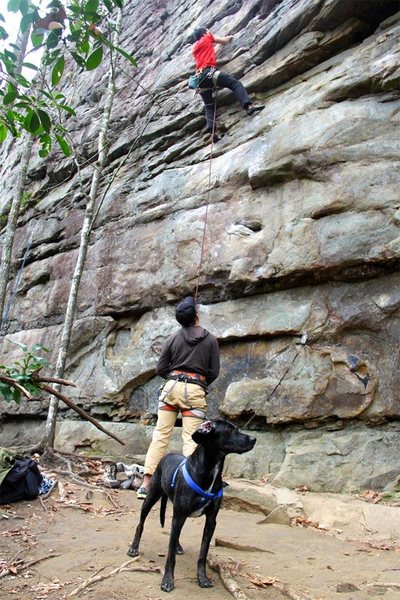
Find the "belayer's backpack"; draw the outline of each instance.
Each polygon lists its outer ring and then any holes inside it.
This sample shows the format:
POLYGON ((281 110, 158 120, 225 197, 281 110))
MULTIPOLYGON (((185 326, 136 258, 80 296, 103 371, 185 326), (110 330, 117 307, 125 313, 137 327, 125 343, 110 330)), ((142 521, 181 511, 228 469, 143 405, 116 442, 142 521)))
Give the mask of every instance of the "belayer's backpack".
POLYGON ((15 459, 12 467, 1 481, 0 488, 0 504, 6 504, 16 502, 25 499, 33 499, 38 497, 40 485, 43 479, 36 462, 29 458, 23 458, 21 459, 15 459))

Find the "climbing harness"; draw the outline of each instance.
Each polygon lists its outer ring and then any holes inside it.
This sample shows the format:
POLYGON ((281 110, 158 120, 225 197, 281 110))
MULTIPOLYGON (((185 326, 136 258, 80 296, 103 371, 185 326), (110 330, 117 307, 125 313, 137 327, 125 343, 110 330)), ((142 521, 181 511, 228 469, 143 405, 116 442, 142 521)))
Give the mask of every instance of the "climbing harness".
POLYGON ((203 375, 197 373, 184 371, 178 369, 174 369, 174 370, 170 372, 168 378, 177 378, 178 381, 185 381, 191 383, 197 383, 199 380, 206 384, 206 377, 203 375))
POLYGON ((160 389, 160 395, 158 403, 158 410, 168 411, 177 413, 181 413, 182 417, 194 417, 204 419, 205 417, 205 413, 202 409, 189 406, 183 407, 170 404, 167 400, 178 382, 184 383, 184 399, 187 404, 189 400, 189 395, 187 387, 188 383, 199 385, 199 381, 207 382, 204 376, 193 373, 187 373, 177 370, 171 372, 166 383, 160 389), (173 381, 172 385, 166 390, 165 387, 169 381, 173 381))
POLYGON ((204 91, 215 88, 217 84, 217 80, 220 73, 215 67, 206 67, 195 72, 195 74, 190 76, 188 82, 188 87, 194 90, 198 93, 201 93, 201 90, 204 91), (200 88, 200 84, 206 79, 211 79, 213 86, 208 88, 204 87, 200 88))
POLYGON ((195 512, 205 506, 209 501, 213 501, 223 497, 223 486, 216 492, 212 492, 204 490, 193 480, 188 471, 186 466, 187 458, 184 458, 179 464, 174 473, 171 482, 171 486, 172 490, 175 486, 176 478, 179 470, 181 469, 185 481, 190 488, 203 498, 196 507, 195 512))

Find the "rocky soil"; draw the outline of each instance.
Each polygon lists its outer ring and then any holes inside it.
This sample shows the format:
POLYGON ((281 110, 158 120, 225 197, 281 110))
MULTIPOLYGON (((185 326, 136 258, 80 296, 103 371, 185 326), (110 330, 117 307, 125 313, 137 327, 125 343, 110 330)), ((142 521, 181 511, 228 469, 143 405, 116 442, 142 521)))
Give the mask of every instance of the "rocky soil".
MULTIPOLYGON (((82 281, 66 376, 78 384, 71 397, 95 416, 118 425, 134 424, 155 411, 158 380, 154 369, 163 342, 176 327, 172 305, 183 295, 193 292, 198 282, 201 322, 220 339, 222 371, 208 398, 211 415, 221 412, 242 426, 248 422, 261 433, 254 476, 271 473, 279 485, 295 487, 302 472, 310 489, 321 491, 396 487, 399 475, 400 304, 399 267, 400 252, 399 147, 400 83, 399 16, 397 0, 216 0, 212 2, 183 0, 139 2, 126 2, 122 45, 136 54, 140 66, 132 74, 125 64, 116 77, 118 90, 110 130, 110 153, 101 186, 102 193, 112 178, 113 183, 98 211, 82 281), (220 66, 240 78, 253 96, 265 104, 264 110, 249 119, 226 90, 218 94, 218 115, 227 132, 214 149, 209 183, 210 145, 205 139, 201 100, 186 88, 186 79, 193 69, 189 40, 192 27, 204 23, 218 34, 234 34, 233 43, 220 49, 220 66), (206 210, 208 215, 204 259, 199 265, 206 210), (365 477, 359 466, 370 461, 365 477)), ((18 227, 11 294, 18 271, 21 278, 12 295, 6 340, 0 340, 2 363, 14 358, 18 349, 10 342, 41 343, 51 349, 50 360, 54 365, 79 240, 85 198, 95 166, 97 138, 106 81, 104 69, 76 77, 71 66, 66 93, 79 118, 68 122, 83 164, 80 183, 73 160, 54 155, 47 162, 35 157, 29 169, 28 201, 18 227)), ((33 429, 47 414, 46 398, 17 407, 1 404, 3 436, 9 424, 26 422, 33 429)), ((6 211, 15 186, 20 148, 17 140, 0 156, 1 209, 6 211)), ((82 442, 78 424, 75 444, 82 442)))
MULTIPOLYGON (((374 600, 381 597, 387 600, 398 600, 400 591, 399 546, 400 522, 399 507, 384 504, 377 494, 369 493, 360 498, 309 493, 305 491, 291 492, 260 482, 256 485, 244 481, 230 480, 230 487, 226 488, 226 507, 220 513, 210 553, 211 560, 225 567, 225 577, 243 593, 236 598, 256 600, 374 600), (275 494, 275 509, 271 500, 275 494)), ((0 575, 3 600, 61 600, 72 597, 97 600, 132 599, 158 600, 166 595, 159 589, 168 541, 169 520, 164 531, 159 526, 157 509, 153 510, 147 522, 139 560, 131 560, 126 554, 136 525, 141 504, 132 490, 88 489, 61 477, 61 485, 46 499, 0 507, 0 575)), ((176 587, 170 597, 185 598, 190 596, 207 600, 232 598, 216 572, 209 570, 215 586, 208 590, 198 588, 195 576, 195 566, 204 519, 188 519, 181 538, 186 554, 177 558, 176 587)))

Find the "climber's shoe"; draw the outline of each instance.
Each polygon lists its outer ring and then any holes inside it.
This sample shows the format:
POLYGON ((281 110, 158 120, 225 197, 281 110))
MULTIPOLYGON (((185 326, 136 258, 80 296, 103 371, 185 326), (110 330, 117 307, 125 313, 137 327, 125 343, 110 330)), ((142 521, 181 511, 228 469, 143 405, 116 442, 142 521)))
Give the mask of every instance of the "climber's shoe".
POLYGON ((207 128, 207 132, 208 136, 206 137, 210 136, 211 137, 211 141, 214 143, 218 142, 221 138, 221 136, 219 132, 215 129, 214 130, 207 128))
POLYGON ((261 111, 264 107, 264 105, 258 103, 252 102, 245 107, 245 109, 248 115, 251 115, 255 113, 256 112, 261 111))

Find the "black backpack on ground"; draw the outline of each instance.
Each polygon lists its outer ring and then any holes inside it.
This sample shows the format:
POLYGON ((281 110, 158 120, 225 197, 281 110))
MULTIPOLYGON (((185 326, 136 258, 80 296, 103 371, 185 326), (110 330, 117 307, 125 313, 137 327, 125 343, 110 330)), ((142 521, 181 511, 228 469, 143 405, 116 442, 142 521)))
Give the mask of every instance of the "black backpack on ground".
POLYGON ((24 499, 28 500, 36 498, 39 494, 39 490, 43 477, 40 472, 37 463, 29 458, 23 458, 21 459, 16 459, 12 468, 4 478, 0 486, 0 504, 6 504, 16 502, 24 499))

